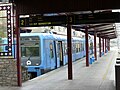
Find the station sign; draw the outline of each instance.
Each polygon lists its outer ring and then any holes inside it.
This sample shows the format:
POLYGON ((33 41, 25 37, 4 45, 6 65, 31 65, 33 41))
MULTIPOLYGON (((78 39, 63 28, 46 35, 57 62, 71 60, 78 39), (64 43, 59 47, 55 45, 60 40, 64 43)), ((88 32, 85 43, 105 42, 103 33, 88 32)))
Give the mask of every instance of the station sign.
POLYGON ((67 15, 53 16, 39 16, 41 15, 32 16, 25 18, 20 18, 20 24, 19 22, 20 27, 32 27, 47 26, 60 26, 68 24, 75 25, 85 24, 89 24, 104 23, 111 23, 120 22, 120 13, 116 12, 108 12, 106 13, 102 13, 86 14, 76 14, 65 16, 67 15))
POLYGON ((25 18, 20 18, 20 27, 32 27, 45 26, 52 26, 50 25, 54 26, 58 26, 61 25, 59 26, 64 25, 67 23, 66 20, 66 16, 42 16, 36 15, 38 16, 32 16, 25 18))
POLYGON ((85 14, 75 15, 74 18, 74 23, 72 23, 76 25, 79 24, 90 24, 103 23, 113 23, 120 22, 120 13, 116 12, 108 12, 104 13, 99 13, 89 14, 85 14))

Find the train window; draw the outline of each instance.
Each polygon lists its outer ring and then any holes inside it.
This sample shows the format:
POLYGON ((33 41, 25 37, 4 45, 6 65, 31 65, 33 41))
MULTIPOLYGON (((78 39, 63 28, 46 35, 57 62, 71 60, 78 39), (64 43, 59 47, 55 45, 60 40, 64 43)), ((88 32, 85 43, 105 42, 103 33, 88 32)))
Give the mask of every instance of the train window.
POLYGON ((79 51, 80 53, 82 48, 81 47, 81 42, 79 42, 79 51))
POLYGON ((63 51, 63 55, 66 55, 66 43, 64 41, 62 44, 63 51))
POLYGON ((78 42, 78 52, 80 52, 80 44, 78 42))
POLYGON ((90 43, 89 47, 92 52, 93 52, 93 42, 90 42, 90 43))
POLYGON ((21 47, 21 56, 24 57, 35 56, 39 56, 39 47, 21 47))
POLYGON ((59 41, 57 44, 57 57, 60 57, 61 45, 59 41))
POLYGON ((65 55, 67 55, 67 43, 65 43, 65 50, 64 48, 65 52, 65 55))
POLYGON ((83 42, 83 51, 85 50, 85 46, 84 48, 85 44, 83 42))
POLYGON ((84 46, 82 41, 81 46, 81 51, 84 51, 84 46))
POLYGON ((76 51, 76 44, 77 43, 73 42, 72 47, 72 52, 75 53, 76 51))
POLYGON ((80 43, 78 43, 78 52, 80 52, 80 43))
POLYGON ((21 56, 24 57, 29 57, 30 55, 34 57, 35 56, 40 56, 39 48, 40 50, 39 42, 41 42, 37 40, 39 40, 39 37, 35 36, 27 36, 25 37, 26 36, 20 38, 21 40, 21 56))
POLYGON ((79 44, 80 49, 79 47, 79 49, 80 53, 82 51, 81 42, 79 44))
POLYGON ((54 57, 53 50, 53 45, 54 44, 50 43, 50 57, 53 58, 54 57))
POLYGON ((78 51, 78 44, 76 42, 76 54, 78 51))
POLYGON ((76 53, 80 52, 80 44, 78 43, 76 43, 76 53))
POLYGON ((93 48, 93 44, 94 43, 90 42, 89 47, 90 50, 94 49, 93 48))

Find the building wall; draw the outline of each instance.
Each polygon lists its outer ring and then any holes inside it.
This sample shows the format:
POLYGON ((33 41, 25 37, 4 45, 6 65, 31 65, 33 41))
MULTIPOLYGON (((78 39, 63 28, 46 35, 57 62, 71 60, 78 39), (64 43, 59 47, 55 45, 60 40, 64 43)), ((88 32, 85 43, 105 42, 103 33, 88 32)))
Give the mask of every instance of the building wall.
POLYGON ((12 59, 0 59, 0 86, 16 86, 17 84, 17 69, 16 60, 12 59))
MULTIPOLYGON (((0 86, 17 86, 17 64, 15 59, 0 59, 0 86)), ((28 80, 29 79, 28 76, 27 68, 23 67, 21 67, 21 69, 22 73, 21 71, 22 77, 22 82, 24 82, 28 80)))

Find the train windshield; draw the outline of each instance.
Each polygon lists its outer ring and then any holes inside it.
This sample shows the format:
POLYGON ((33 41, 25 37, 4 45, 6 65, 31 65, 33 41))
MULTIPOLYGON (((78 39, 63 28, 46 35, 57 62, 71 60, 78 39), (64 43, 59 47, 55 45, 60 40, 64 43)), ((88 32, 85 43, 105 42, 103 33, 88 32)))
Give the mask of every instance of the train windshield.
POLYGON ((21 46, 21 59, 22 57, 21 61, 22 59, 22 64, 27 65, 39 65, 40 63, 40 41, 39 37, 35 36, 23 36, 19 39, 22 39, 20 40, 21 44, 20 42, 21 46), (33 63, 27 63, 28 61, 31 62, 33 63))
POLYGON ((24 57, 35 56, 39 56, 39 51, 38 53, 39 47, 21 47, 21 56, 24 57))

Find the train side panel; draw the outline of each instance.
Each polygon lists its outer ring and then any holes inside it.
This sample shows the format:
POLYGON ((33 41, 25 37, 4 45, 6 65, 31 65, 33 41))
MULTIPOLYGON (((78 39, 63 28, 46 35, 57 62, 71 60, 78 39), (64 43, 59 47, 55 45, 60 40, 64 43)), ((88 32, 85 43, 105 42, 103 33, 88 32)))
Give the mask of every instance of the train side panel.
MULTIPOLYGON (((43 38, 43 40, 41 40, 41 45, 42 43, 41 47, 42 45, 41 52, 43 64, 44 69, 43 67, 44 70, 43 71, 44 73, 56 68, 56 60, 55 51, 54 40, 48 39, 50 38, 43 38)), ((42 38, 42 37, 41 36, 41 38, 42 38)))
POLYGON ((66 41, 63 41, 62 48, 63 46, 63 61, 64 59, 63 64, 66 65, 68 60, 67 59, 67 45, 66 41))

